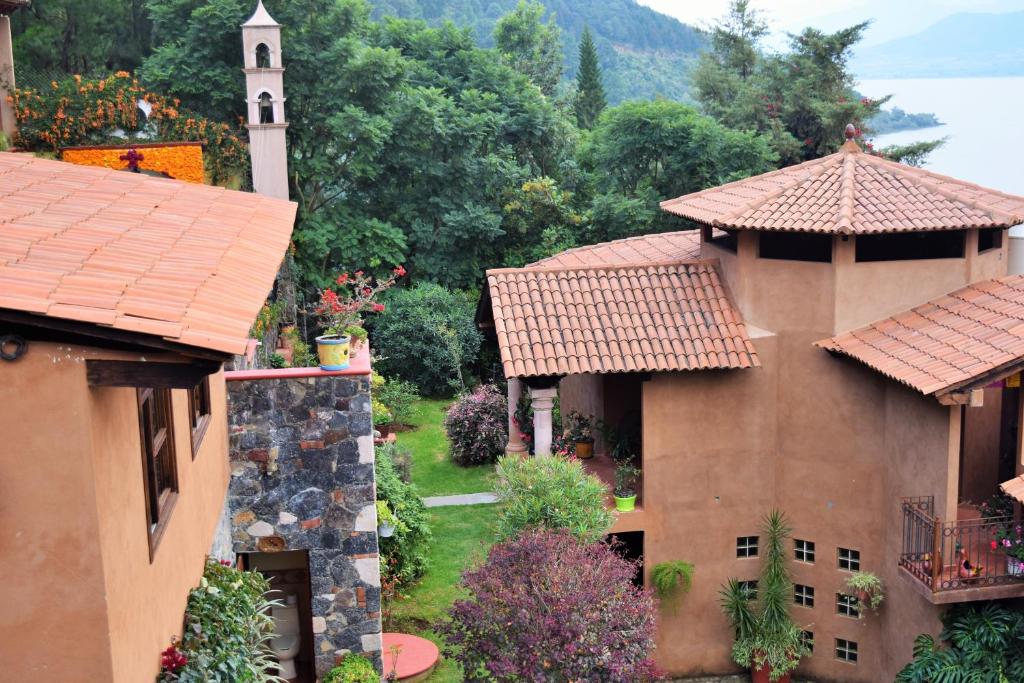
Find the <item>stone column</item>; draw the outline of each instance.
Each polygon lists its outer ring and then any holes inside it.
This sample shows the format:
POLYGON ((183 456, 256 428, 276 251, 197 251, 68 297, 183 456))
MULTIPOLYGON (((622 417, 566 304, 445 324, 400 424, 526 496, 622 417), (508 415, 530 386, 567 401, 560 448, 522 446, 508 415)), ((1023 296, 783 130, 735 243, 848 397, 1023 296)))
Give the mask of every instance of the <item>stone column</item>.
POLYGON ((16 120, 13 105, 7 101, 7 97, 12 94, 15 86, 14 64, 10 20, 8 16, 0 16, 0 129, 7 138, 8 144, 13 144, 13 137, 16 130, 16 120))
POLYGON ((552 410, 557 393, 557 386, 552 388, 536 389, 531 388, 530 392, 532 406, 534 413, 533 419, 535 456, 551 456, 552 434, 552 410))
POLYGON ((506 450, 506 454, 520 454, 525 453, 529 450, 526 445, 522 440, 520 430, 515 423, 514 419, 516 410, 522 394, 522 381, 518 378, 513 377, 507 380, 508 422, 508 440, 506 450))

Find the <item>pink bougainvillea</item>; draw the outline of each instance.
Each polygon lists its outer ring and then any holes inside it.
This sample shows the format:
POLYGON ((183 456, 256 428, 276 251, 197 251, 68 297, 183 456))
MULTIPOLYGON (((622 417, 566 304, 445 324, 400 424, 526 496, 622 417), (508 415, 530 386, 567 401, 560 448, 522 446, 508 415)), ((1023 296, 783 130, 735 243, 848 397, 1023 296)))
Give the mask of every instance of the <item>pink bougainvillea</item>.
POLYGON ((654 648, 655 604, 650 593, 631 584, 637 566, 619 557, 606 543, 584 544, 565 531, 530 530, 493 547, 484 566, 465 572, 461 583, 470 597, 456 601, 449 612, 450 619, 436 626, 448 643, 447 655, 459 661, 467 672, 487 672, 477 680, 547 682, 594 681, 614 683, 635 683, 660 679, 650 654, 654 648))
POLYGON ((508 438, 508 419, 506 398, 492 385, 482 385, 469 394, 461 396, 449 409, 444 424, 451 446, 451 457, 455 463, 463 466, 476 465, 492 462, 504 453, 508 438))

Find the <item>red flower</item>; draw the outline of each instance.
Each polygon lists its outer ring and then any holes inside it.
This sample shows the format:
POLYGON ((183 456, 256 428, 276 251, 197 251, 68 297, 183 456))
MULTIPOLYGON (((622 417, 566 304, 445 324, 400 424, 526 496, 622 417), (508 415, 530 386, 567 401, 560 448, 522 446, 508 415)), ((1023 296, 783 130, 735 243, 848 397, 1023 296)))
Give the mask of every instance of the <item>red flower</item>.
POLYGON ((395 267, 393 271, 396 276, 399 277, 406 275, 406 271, 402 265, 398 265, 400 266, 395 267))
POLYGON ((385 309, 385 305, 380 303, 374 303, 372 307, 373 312, 383 312, 385 309))
POLYGON ((992 550, 996 550, 997 548, 997 543, 994 539, 992 542, 991 540, 990 546, 992 550))
POLYGON ((372 288, 368 286, 364 287, 362 291, 364 295, 368 296, 372 294, 373 292, 372 288))
POLYGON ((358 277, 362 277, 364 273, 363 271, 359 270, 360 271, 355 271, 355 276, 358 277))
POLYGON ((344 273, 339 275, 335 282, 340 285, 344 285, 348 281, 349 277, 349 273, 344 273))

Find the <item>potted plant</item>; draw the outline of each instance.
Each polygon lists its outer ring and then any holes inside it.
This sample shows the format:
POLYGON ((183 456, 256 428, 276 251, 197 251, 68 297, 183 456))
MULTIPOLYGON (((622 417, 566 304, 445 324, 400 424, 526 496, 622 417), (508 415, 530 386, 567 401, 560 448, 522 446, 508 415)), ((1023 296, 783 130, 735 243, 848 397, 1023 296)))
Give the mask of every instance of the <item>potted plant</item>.
POLYGON ((399 523, 397 516, 392 511, 386 501, 382 500, 377 500, 376 505, 378 525, 378 533, 380 537, 387 538, 392 537, 399 523))
POLYGON ((617 462, 630 462, 640 450, 641 432, 639 417, 636 413, 632 413, 617 424, 612 424, 602 420, 597 424, 600 430, 609 455, 617 462))
POLYGON ((667 604, 670 599, 678 594, 686 593, 690 590, 694 569, 694 564, 681 560, 675 560, 661 562, 654 564, 651 570, 651 579, 656 595, 662 605, 667 604))
POLYGON ((622 462, 617 465, 615 472, 615 481, 614 494, 616 509, 623 512, 635 510, 636 492, 636 484, 641 471, 628 462, 622 462))
POLYGON ((1024 527, 1020 524, 1013 523, 1000 527, 996 534, 996 540, 992 541, 992 549, 1001 549, 1006 557, 1006 566, 1008 575, 1017 577, 1024 576, 1024 527))
POLYGON ((341 295, 331 287, 321 290, 319 302, 314 312, 319 319, 322 334, 316 338, 318 355, 321 369, 330 371, 345 370, 349 364, 351 336, 355 328, 362 329, 362 314, 366 311, 382 312, 385 306, 375 301, 375 297, 392 286, 398 278, 407 273, 402 266, 397 266, 388 278, 375 281, 361 270, 353 274, 343 273, 335 279, 335 285, 342 291, 341 295))
POLYGON ((573 444, 575 457, 582 459, 592 458, 594 441, 593 432, 593 419, 573 410, 565 417, 566 429, 566 439, 573 444))
POLYGON ((857 571, 847 578, 846 585, 856 596, 861 607, 861 616, 865 609, 869 608, 876 613, 884 598, 884 593, 882 583, 879 577, 870 572, 857 571))
POLYGON ((363 328, 361 324, 353 324, 346 327, 343 331, 343 335, 349 336, 350 340, 350 353, 353 355, 359 352, 368 337, 367 331, 363 328))
POLYGON ((752 600, 748 588, 737 579, 731 579, 720 592, 720 604, 732 626, 734 638, 732 654, 735 663, 750 669, 753 683, 790 683, 792 671, 797 667, 801 658, 809 653, 809 643, 804 639, 802 629, 795 624, 789 614, 789 606, 792 601, 793 587, 787 564, 787 542, 791 531, 783 514, 774 510, 765 517, 762 534, 766 540, 766 554, 761 568, 756 599, 752 600))

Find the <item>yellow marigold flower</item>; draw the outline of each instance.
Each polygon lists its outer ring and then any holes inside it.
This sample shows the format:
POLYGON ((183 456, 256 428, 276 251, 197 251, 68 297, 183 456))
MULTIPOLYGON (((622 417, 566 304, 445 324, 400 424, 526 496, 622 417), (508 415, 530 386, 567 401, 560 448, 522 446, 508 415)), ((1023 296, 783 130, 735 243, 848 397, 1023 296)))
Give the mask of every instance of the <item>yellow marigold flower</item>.
POLYGON ((51 86, 54 90, 58 89, 58 83, 54 80, 55 81, 51 81, 51 86))
POLYGON ((130 75, 127 71, 121 70, 116 72, 115 71, 115 76, 119 78, 126 78, 130 76, 130 75))

